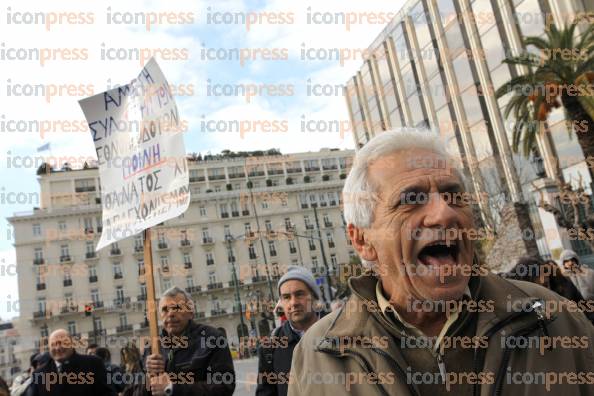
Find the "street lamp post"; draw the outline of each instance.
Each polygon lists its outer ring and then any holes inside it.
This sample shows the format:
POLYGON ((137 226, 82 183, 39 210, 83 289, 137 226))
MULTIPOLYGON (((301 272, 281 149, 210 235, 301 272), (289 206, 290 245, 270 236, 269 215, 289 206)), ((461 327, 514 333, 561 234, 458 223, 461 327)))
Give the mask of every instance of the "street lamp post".
POLYGON ((225 237, 228 249, 228 258, 231 263, 232 267, 232 277, 234 285, 235 297, 235 302, 239 313, 240 319, 241 332, 239 335, 240 337, 245 336, 244 329, 246 328, 243 317, 243 309, 242 309, 238 278, 236 273, 235 262, 235 257, 232 250, 231 243, 236 238, 230 235, 225 237))
POLYGON ((271 302, 276 300, 273 288, 269 270, 267 258, 263 241, 261 234, 259 219, 256 209, 256 207, 253 195, 252 186, 252 182, 248 180, 248 184, 247 185, 250 192, 250 197, 255 218, 257 227, 257 234, 260 241, 264 263, 265 265, 267 280, 270 296, 271 302))
POLYGON ((329 268, 325 253, 323 240, 321 234, 318 216, 317 211, 317 203, 312 203, 312 207, 314 211, 314 215, 315 219, 317 232, 323 261, 326 273, 326 277, 328 288, 329 302, 333 301, 332 290, 332 284, 330 275, 329 268))

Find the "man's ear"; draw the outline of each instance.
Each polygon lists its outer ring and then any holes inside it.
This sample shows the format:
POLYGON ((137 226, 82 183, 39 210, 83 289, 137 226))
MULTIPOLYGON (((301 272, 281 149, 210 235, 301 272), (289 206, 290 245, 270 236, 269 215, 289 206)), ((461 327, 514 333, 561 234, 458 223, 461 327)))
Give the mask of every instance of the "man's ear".
POLYGON ((347 230, 353 246, 361 258, 368 261, 377 261, 377 253, 373 245, 369 240, 369 233, 367 230, 354 226, 352 223, 347 225, 347 230))

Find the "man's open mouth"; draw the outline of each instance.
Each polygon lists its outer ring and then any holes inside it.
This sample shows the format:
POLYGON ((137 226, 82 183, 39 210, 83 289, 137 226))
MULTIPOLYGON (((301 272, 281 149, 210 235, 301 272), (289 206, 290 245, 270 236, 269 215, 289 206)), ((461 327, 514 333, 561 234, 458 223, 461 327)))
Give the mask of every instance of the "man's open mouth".
POLYGON ((458 244, 454 241, 447 242, 444 240, 439 241, 433 241, 421 249, 418 255, 418 259, 423 265, 432 266, 455 265, 457 263, 458 253, 458 244))

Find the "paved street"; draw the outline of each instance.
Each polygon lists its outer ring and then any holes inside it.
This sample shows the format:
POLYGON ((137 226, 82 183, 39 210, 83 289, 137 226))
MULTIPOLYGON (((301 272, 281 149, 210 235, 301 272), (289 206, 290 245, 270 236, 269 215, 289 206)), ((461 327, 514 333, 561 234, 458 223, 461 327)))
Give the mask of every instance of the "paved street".
POLYGON ((234 360, 234 364, 237 378, 236 383, 236 388, 233 396, 254 396, 256 387, 255 382, 257 371, 257 357, 240 360, 234 360))

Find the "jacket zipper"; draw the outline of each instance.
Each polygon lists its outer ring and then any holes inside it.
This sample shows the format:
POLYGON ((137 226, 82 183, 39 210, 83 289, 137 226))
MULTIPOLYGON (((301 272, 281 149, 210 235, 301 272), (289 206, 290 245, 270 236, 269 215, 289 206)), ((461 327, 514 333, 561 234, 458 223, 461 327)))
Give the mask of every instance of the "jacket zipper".
MULTIPOLYGON (((344 352, 353 355, 355 358, 368 374, 373 373, 371 366, 369 363, 361 354, 350 349, 345 349, 344 352)), ((344 356, 344 354, 330 349, 320 349, 321 352, 325 352, 338 357, 344 356)), ((389 395, 383 386, 379 382, 375 384, 380 391, 382 395, 389 396, 389 395)))
POLYGON ((414 388, 413 384, 409 384, 407 380, 406 379, 406 375, 404 371, 398 364, 394 358, 389 354, 383 350, 372 347, 371 350, 383 356, 389 360, 393 365, 404 380, 404 383, 406 383, 408 387, 410 392, 414 395, 418 395, 415 388, 414 388))
MULTIPOLYGON (((513 350, 514 349, 505 348, 504 354, 502 360, 498 373, 494 383, 494 389, 492 395, 496 396, 500 395, 502 390, 503 385, 503 381, 502 379, 513 350)), ((530 333, 541 326, 540 322, 523 328, 509 336, 514 337, 520 336, 520 332, 523 335, 531 334, 530 333)))
MULTIPOLYGON (((525 312, 519 312, 515 314, 508 317, 502 321, 498 323, 486 332, 485 335, 487 338, 487 342, 491 337, 491 336, 517 318, 527 313, 525 312)), ((480 370, 484 364, 484 359, 486 351, 482 348, 476 347, 474 353, 474 372, 478 374, 480 370)), ((473 387, 473 396, 479 396, 479 391, 480 385, 477 380, 477 383, 473 387)))

